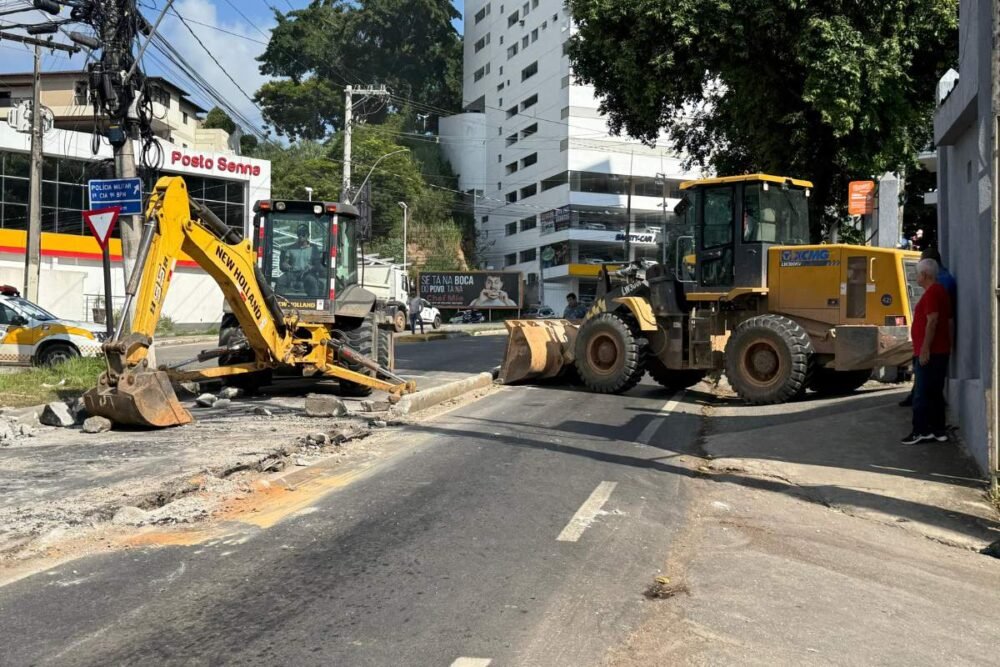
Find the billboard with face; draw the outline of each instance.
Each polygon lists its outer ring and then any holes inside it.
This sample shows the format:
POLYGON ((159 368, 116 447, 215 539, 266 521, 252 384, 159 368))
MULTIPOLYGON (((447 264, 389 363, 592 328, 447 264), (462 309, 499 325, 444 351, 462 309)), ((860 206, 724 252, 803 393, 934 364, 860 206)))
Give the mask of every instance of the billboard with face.
POLYGON ((517 309, 521 307, 523 302, 523 275, 519 272, 488 271, 490 272, 431 272, 421 273, 418 280, 420 296, 438 308, 517 309))

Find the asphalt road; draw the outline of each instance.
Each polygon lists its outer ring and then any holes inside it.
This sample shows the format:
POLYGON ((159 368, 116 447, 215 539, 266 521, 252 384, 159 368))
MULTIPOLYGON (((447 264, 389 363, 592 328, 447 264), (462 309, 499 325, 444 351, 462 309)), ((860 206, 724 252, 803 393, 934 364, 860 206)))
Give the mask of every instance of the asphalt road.
MULTIPOLYGON (((120 664, 469 665, 596 665, 635 628, 647 603, 641 594, 652 581, 685 514, 684 471, 670 460, 695 445, 700 425, 699 407, 643 384, 625 396, 601 396, 563 387, 504 388, 480 401, 397 432, 396 447, 403 450, 366 475, 316 500, 311 507, 267 529, 249 528, 236 539, 91 556, 0 588, 0 664, 116 665, 120 664)), ((412 345, 415 364, 435 347, 412 345)))

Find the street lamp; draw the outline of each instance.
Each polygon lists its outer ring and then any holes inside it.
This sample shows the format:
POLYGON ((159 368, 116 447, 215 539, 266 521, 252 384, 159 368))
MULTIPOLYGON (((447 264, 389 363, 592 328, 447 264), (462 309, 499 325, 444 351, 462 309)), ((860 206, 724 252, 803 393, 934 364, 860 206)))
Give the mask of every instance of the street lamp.
POLYGON ((357 199, 369 179, 380 162, 393 155, 410 151, 406 148, 402 148, 402 149, 388 153, 378 158, 371 168, 359 187, 356 193, 349 203, 353 204, 357 199))
POLYGON ((398 202, 398 204, 403 210, 403 268, 408 274, 407 265, 407 236, 408 214, 408 207, 406 203, 402 202, 398 202))

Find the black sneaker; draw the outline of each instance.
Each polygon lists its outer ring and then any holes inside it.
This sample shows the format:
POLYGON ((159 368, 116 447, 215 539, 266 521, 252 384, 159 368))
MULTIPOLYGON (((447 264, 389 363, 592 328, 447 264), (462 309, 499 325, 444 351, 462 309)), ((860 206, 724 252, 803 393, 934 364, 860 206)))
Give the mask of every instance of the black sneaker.
POLYGON ((913 407, 913 397, 911 393, 908 396, 898 403, 899 407, 913 407))
POLYGON ((900 440, 902 445, 914 445, 918 443, 935 439, 934 435, 926 434, 919 434, 914 432, 900 440))
POLYGON ((945 431, 940 431, 932 434, 932 438, 936 441, 941 443, 948 442, 950 439, 948 433, 945 431))

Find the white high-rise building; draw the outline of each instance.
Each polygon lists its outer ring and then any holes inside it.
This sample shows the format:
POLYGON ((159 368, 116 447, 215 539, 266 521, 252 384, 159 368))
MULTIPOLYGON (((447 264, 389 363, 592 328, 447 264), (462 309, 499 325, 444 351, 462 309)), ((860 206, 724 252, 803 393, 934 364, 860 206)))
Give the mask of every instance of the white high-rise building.
POLYGON ((605 118, 599 112, 593 88, 575 83, 566 49, 575 28, 562 0, 465 0, 465 22, 463 113, 441 120, 441 142, 465 192, 474 193, 480 257, 485 268, 523 271, 528 280, 528 302, 548 305, 561 314, 567 293, 576 292, 586 302, 595 296, 600 261, 623 261, 630 182, 632 191, 631 208, 632 258, 660 258, 660 237, 663 224, 677 202, 680 183, 695 176, 684 171, 678 156, 666 148, 650 149, 640 143, 611 135, 605 118))

